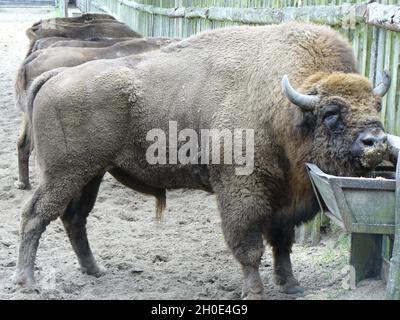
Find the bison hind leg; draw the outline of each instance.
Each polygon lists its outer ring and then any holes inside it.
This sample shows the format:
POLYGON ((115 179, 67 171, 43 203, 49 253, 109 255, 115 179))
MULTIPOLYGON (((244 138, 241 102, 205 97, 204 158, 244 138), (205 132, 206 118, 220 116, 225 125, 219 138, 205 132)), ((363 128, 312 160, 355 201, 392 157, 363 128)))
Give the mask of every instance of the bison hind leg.
POLYGON ((17 269, 13 279, 17 289, 19 288, 30 291, 32 289, 37 291, 34 276, 34 268, 35 260, 40 238, 45 229, 50 222, 61 216, 70 201, 79 190, 80 186, 79 184, 80 178, 74 181, 71 179, 52 178, 44 179, 44 181, 39 186, 23 209, 21 216, 20 227, 20 234, 17 265, 17 269))
POLYGON ((81 193, 74 197, 69 204, 66 211, 61 217, 63 223, 68 236, 74 251, 76 253, 80 266, 82 272, 91 275, 98 277, 104 274, 105 270, 97 264, 91 250, 87 236, 86 224, 88 215, 93 208, 97 197, 99 188, 103 177, 103 174, 94 178, 82 189, 81 193))

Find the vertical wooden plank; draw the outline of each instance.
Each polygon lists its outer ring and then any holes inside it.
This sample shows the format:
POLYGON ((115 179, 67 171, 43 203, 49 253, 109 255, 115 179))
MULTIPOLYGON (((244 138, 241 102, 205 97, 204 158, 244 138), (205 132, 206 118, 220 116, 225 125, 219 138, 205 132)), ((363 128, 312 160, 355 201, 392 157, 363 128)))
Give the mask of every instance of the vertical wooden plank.
POLYGON ((399 58, 399 45, 400 47, 399 38, 399 34, 392 33, 393 43, 391 50, 391 56, 392 60, 387 68, 392 78, 392 83, 387 94, 387 101, 386 99, 387 107, 387 129, 390 133, 395 134, 396 128, 396 103, 397 81, 398 70, 399 58))
MULTIPOLYGON (((385 127, 390 132, 392 132, 393 128, 391 127, 392 123, 390 120, 392 117, 393 110, 389 104, 388 103, 388 95, 386 94, 382 99, 382 108, 383 112, 382 115, 385 127)), ((384 65, 380 78, 382 78, 383 72, 384 70, 388 70, 390 68, 390 64, 392 55, 392 39, 393 33, 389 31, 386 31, 385 53, 384 58, 384 65)))
MULTIPOLYGON (((384 57, 385 43, 385 39, 386 35, 385 32, 386 31, 379 27, 378 31, 378 35, 377 54, 376 66, 375 75, 375 85, 381 80, 383 72, 384 66, 384 57)), ((386 114, 386 104, 384 104, 383 106, 382 104, 381 116, 381 120, 384 124, 385 120, 386 114)))
POLYGON ((320 233, 321 229, 321 212, 318 212, 316 216, 313 220, 313 222, 311 230, 311 245, 314 246, 318 245, 320 242, 321 237, 320 233))
POLYGON ((362 38, 363 36, 362 42, 361 57, 360 62, 361 60, 361 66, 360 70, 362 75, 367 76, 368 76, 367 71, 368 73, 368 66, 369 40, 368 42, 369 30, 368 25, 364 25, 361 27, 360 25, 361 30, 362 38))

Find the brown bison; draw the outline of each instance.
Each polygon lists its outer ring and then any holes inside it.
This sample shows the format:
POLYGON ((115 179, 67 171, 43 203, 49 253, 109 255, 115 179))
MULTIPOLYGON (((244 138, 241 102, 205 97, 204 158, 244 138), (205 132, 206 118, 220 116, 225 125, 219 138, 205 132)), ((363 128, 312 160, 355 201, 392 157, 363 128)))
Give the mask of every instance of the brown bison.
MULTIPOLYGON (((224 236, 227 244, 242 267, 244 277, 243 298, 263 298, 264 287, 259 274, 260 261, 264 251, 263 238, 273 247, 275 281, 289 294, 302 290, 292 272, 290 256, 295 226, 312 218, 319 208, 305 169, 305 162, 315 163, 323 170, 333 174, 352 175, 370 171, 387 153, 386 137, 378 114, 381 97, 388 88, 373 89, 369 80, 357 73, 351 47, 339 34, 327 27, 307 24, 291 23, 276 26, 236 27, 202 33, 160 50, 113 60, 98 60, 64 70, 54 70, 39 76, 32 85, 29 108, 41 178, 40 184, 21 214, 19 256, 14 280, 18 285, 34 288, 34 263, 40 236, 51 221, 60 216, 84 273, 97 274, 101 272, 91 252, 86 234, 86 219, 94 204, 103 175, 108 172, 128 187, 161 198, 166 189, 185 188, 203 189, 215 194, 218 202, 224 236), (179 129, 193 129, 199 136, 202 129, 227 129, 246 128, 254 130, 254 166, 251 174, 238 175, 233 164, 199 163, 196 152, 187 163, 172 161, 165 163, 150 163, 146 155, 154 142, 146 136, 154 127, 168 134, 171 121, 176 122, 179 129)), ((163 151, 173 156, 172 147, 163 151)))
POLYGON ((126 37, 124 38, 100 39, 80 40, 70 39, 62 37, 48 37, 46 38, 38 39, 35 43, 33 49, 32 47, 31 53, 35 52, 35 51, 49 48, 58 47, 74 47, 93 48, 97 48, 110 46, 119 42, 135 39, 135 38, 126 37))
POLYGON ((91 13, 82 13, 84 14, 78 16, 72 17, 60 17, 52 18, 41 20, 33 24, 32 26, 36 26, 52 22, 53 23, 66 23, 64 22, 73 23, 88 23, 100 20, 100 21, 105 20, 112 20, 116 21, 116 19, 112 16, 107 14, 91 13))
POLYGON ((30 41, 29 49, 26 56, 28 56, 37 48, 36 43, 39 39, 57 37, 65 39, 90 40, 108 39, 128 37, 131 38, 138 38, 142 36, 135 32, 126 25, 120 22, 116 21, 113 17, 106 15, 102 18, 97 14, 87 14, 78 17, 64 18, 56 18, 39 21, 26 30, 26 34, 30 41))
POLYGON ((34 41, 41 38, 58 36, 68 38, 85 40, 98 37, 105 38, 128 37, 141 37, 141 35, 135 32, 126 25, 126 24, 110 20, 103 20, 99 22, 85 23, 64 23, 60 24, 56 23, 42 24, 27 29, 26 34, 30 40, 34 41))
MULTIPOLYGON (((135 39, 119 42, 111 46, 100 48, 62 47, 55 47, 36 51, 27 57, 19 69, 15 83, 15 100, 17 109, 23 112, 26 118, 26 94, 33 80, 41 74, 47 71, 61 67, 70 67, 79 65, 92 60, 103 59, 111 59, 158 49, 162 46, 178 41, 180 39, 160 38, 137 38, 135 39)), ((30 188, 29 179, 29 157, 33 147, 32 135, 30 131, 28 119, 24 119, 22 125, 21 132, 17 142, 18 152, 19 180, 15 182, 15 186, 20 189, 30 188)))

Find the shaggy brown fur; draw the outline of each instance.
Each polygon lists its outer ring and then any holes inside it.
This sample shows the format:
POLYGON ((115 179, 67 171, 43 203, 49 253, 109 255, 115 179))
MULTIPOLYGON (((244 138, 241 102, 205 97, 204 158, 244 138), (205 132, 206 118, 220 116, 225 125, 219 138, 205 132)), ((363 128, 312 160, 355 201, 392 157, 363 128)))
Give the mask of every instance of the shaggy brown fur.
MULTIPOLYGON (((95 274, 100 271, 89 248, 84 225, 95 198, 88 206, 78 200, 87 196, 105 172, 117 170, 128 180, 132 179, 132 188, 195 188, 214 192, 217 198, 225 241, 242 267, 244 276, 243 298, 262 298, 264 288, 258 271, 261 257, 264 251, 263 237, 273 246, 275 281, 288 293, 298 292, 300 287, 292 272, 290 257, 294 226, 311 218, 317 211, 317 203, 304 167, 304 162, 313 162, 327 172, 335 174, 354 174, 355 170, 369 169, 369 164, 362 166, 360 158, 351 155, 363 132, 382 132, 377 110, 377 101, 366 79, 356 74, 355 61, 349 44, 337 33, 326 27, 307 24, 290 23, 277 26, 227 28, 199 34, 161 50, 114 60, 98 60, 65 70, 46 81, 36 95, 36 83, 32 84, 33 92, 28 109, 32 123, 42 181, 22 213, 19 256, 15 281, 18 285, 34 286, 34 262, 39 239, 47 224, 58 217, 72 217, 80 223, 66 229, 83 269, 95 274), (177 121, 178 129, 191 128, 197 131, 203 128, 224 129, 245 128, 255 130, 254 171, 249 175, 236 175, 234 165, 160 164, 148 165, 145 154, 151 142, 146 140, 146 135, 153 127, 167 131, 170 120, 177 121), (299 91, 318 96, 321 102, 311 111, 305 111, 289 102, 282 91, 281 80, 285 74, 299 91)), ((372 145, 368 151, 375 152, 372 145)))

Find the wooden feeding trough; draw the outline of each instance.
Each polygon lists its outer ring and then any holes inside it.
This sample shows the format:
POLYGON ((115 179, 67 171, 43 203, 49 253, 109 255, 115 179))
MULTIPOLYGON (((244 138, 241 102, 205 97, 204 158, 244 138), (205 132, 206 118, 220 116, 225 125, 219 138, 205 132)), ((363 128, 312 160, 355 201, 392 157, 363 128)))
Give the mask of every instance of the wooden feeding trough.
MULTIPOLYGON (((351 234, 351 244, 350 263, 355 269, 356 283, 365 278, 382 276, 387 282, 387 299, 400 299, 400 161, 397 162, 397 171, 375 171, 367 177, 342 177, 326 174, 313 164, 306 164, 311 181, 322 211, 333 221, 351 234)), ((400 150, 400 137, 389 135, 390 142, 400 150)))

